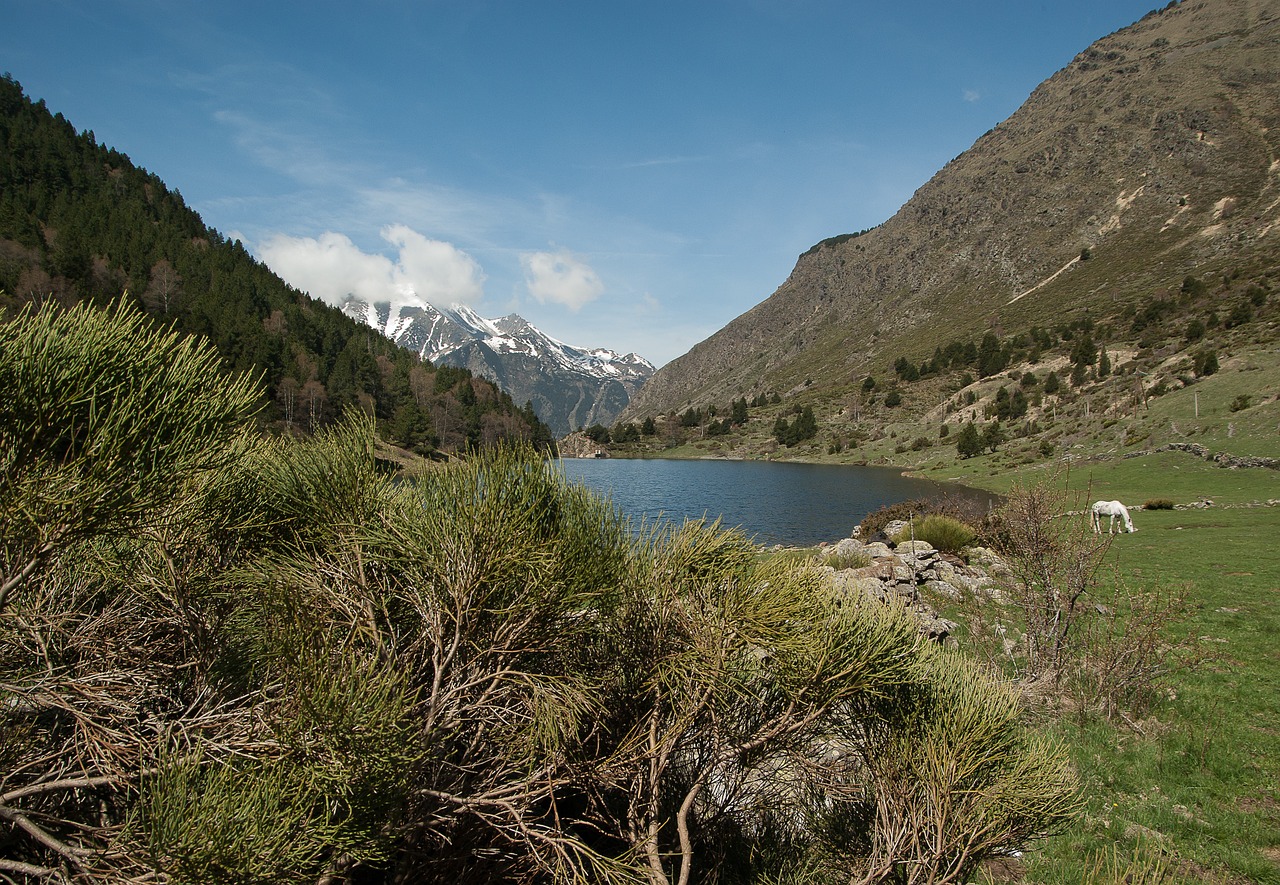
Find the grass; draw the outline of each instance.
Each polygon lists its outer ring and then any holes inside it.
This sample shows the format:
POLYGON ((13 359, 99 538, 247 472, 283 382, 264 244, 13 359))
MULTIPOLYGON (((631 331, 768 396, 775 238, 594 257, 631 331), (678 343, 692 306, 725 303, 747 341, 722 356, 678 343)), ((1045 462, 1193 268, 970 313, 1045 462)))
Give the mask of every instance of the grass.
MULTIPOLYGON (((1071 471, 1070 487, 1101 497, 1139 501, 1160 495, 1181 504, 1208 498, 1216 503, 1211 508, 1143 511, 1135 517, 1138 534, 1117 536, 1110 550, 1111 563, 1132 587, 1188 586, 1197 606, 1189 626, 1206 661, 1195 670, 1173 676, 1157 705, 1129 725, 1068 715, 1051 726, 1071 749, 1084 789, 1087 811, 1073 830, 1048 840, 1028 859, 1027 882, 1080 883, 1084 869, 1106 857, 1154 851, 1166 862, 1170 881, 1201 883, 1280 883, 1280 621, 1280 558, 1271 546, 1280 536, 1280 506, 1244 506, 1280 497, 1280 472, 1262 469, 1225 470, 1184 453, 1163 453, 1142 458, 1107 462, 1071 471)), ((1009 485, 1007 477, 986 477, 995 485, 1009 485)))
POLYGON ((1280 560, 1265 549, 1265 539, 1280 538, 1280 507, 1259 507, 1196 511, 1155 511, 1145 514, 1139 534, 1122 537, 1112 548, 1116 567, 1145 585, 1188 583, 1200 607, 1191 625, 1208 659, 1205 665, 1176 679, 1167 698, 1136 727, 1117 729, 1102 723, 1059 723, 1059 731, 1072 748, 1088 801, 1086 816, 1073 831, 1048 842, 1031 867, 1033 881, 1074 882, 1079 858, 1118 842, 1124 846, 1152 840, 1189 882, 1280 882, 1280 663, 1280 560))

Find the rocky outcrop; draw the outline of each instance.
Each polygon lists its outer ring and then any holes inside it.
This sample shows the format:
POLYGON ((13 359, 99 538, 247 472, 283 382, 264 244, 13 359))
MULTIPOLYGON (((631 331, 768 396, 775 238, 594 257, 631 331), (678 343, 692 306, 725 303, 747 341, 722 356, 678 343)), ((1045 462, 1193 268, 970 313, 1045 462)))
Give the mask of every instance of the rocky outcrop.
POLYGON ((1212 453, 1206 446, 1195 443, 1182 443, 1177 442, 1166 444, 1155 449, 1129 453, 1123 456, 1127 459, 1167 451, 1180 451, 1189 453, 1228 469, 1251 468, 1262 468, 1280 470, 1280 459, 1257 456, 1238 456, 1223 452, 1212 453))
POLYGON ((998 581, 992 576, 999 574, 1004 565, 995 553, 983 547, 970 550, 970 563, 937 550, 929 543, 917 540, 900 542, 874 541, 867 543, 855 538, 847 538, 823 548, 823 554, 833 561, 867 563, 844 568, 823 566, 826 575, 836 588, 851 596, 867 596, 883 602, 900 600, 919 620, 921 633, 938 642, 947 642, 958 627, 955 623, 940 616, 931 603, 931 599, 946 599, 957 602, 970 598, 999 600, 1000 596, 998 581))

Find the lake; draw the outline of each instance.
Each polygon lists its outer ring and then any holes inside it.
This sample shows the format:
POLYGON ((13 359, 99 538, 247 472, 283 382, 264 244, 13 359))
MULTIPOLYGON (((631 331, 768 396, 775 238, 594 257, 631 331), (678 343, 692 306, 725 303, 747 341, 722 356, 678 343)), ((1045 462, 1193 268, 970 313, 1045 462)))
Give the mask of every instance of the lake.
POLYGON ((902 476, 897 469, 855 466, 753 461, 631 459, 563 459, 559 462, 567 479, 603 494, 633 520, 663 518, 676 521, 721 517, 725 527, 739 527, 758 544, 808 546, 847 537, 863 517, 885 505, 907 500, 951 496, 991 502, 992 494, 961 486, 902 476))

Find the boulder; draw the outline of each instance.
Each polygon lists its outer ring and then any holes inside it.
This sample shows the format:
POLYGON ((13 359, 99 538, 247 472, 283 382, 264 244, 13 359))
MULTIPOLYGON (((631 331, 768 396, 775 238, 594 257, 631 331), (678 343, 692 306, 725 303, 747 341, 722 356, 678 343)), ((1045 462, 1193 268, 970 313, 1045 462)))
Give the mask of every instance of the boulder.
POLYGON ((893 555, 892 549, 886 544, 882 542, 873 542, 865 545, 863 551, 868 555, 874 559, 886 558, 893 555))
POLYGON ((890 520, 883 529, 882 533, 886 538, 891 539, 895 538, 902 530, 906 529, 909 523, 903 520, 890 520))
POLYGON ((937 557, 938 552, 930 543, 920 540, 904 541, 895 546, 894 551, 897 555, 905 557, 910 556, 920 560, 931 560, 937 557))
POLYGON ((842 558, 849 558, 863 552, 866 546, 859 540, 852 538, 845 538, 836 543, 833 547, 825 551, 829 554, 833 554, 842 558))
POLYGON ((931 592, 955 601, 962 601, 963 594, 960 588, 950 582, 939 580, 930 580, 925 582, 923 586, 931 592))

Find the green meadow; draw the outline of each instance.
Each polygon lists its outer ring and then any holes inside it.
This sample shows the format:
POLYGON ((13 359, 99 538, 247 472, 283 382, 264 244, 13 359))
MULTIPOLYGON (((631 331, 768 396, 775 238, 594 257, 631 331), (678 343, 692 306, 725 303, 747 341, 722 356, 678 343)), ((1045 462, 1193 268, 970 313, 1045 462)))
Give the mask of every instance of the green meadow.
MULTIPOLYGON (((1071 749, 1083 790, 1085 813, 1069 831, 1045 841, 1018 872, 1034 883, 1106 882, 1280 883, 1280 550, 1280 470, 1223 468, 1186 452, 1164 452, 1140 457, 1064 465, 1056 474, 1039 470, 991 477, 987 485, 1003 492, 1018 481, 1064 483, 1081 508, 1098 499, 1118 499, 1132 505, 1163 498, 1182 506, 1211 501, 1206 507, 1135 511, 1136 534, 1117 534, 1108 552, 1108 570, 1123 587, 1138 589, 1185 589, 1192 606, 1188 620, 1169 628, 1191 644, 1195 661, 1186 669, 1166 676, 1155 701, 1141 712, 1125 711, 1109 720, 1092 713, 1058 713, 1049 725, 1071 749)), ((1244 437, 1245 450, 1270 452, 1275 444, 1244 437)))

